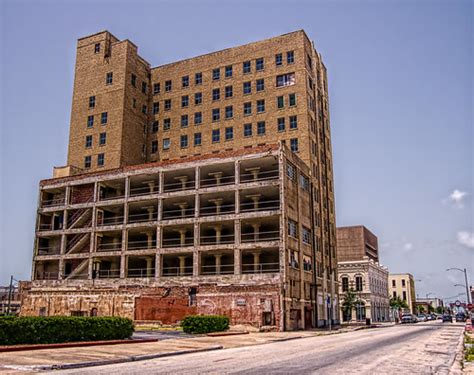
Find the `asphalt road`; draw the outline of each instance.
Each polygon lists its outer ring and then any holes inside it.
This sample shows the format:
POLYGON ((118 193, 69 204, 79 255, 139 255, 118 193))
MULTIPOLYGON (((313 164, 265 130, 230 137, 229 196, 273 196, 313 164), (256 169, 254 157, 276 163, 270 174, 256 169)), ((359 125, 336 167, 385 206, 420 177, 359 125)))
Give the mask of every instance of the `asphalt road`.
POLYGON ((458 344, 463 331, 464 324, 444 323, 437 321, 407 325, 401 325, 384 328, 379 328, 326 336, 313 337, 253 346, 177 356, 144 361, 66 371, 60 372, 70 374, 163 374, 227 374, 306 374, 310 373, 329 374, 447 374, 453 362, 458 344))

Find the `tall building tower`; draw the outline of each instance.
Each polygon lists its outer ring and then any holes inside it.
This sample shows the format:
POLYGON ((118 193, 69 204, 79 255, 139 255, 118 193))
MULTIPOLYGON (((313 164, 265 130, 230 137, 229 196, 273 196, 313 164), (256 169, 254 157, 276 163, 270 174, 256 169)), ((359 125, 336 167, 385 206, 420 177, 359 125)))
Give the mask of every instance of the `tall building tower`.
MULTIPOLYGON (((128 40, 121 41, 106 31, 78 40, 67 166, 55 168, 54 179, 41 181, 32 282, 24 313, 33 314, 41 308, 34 297, 51 278, 71 288, 70 295, 75 295, 74 286, 81 280, 117 277, 124 286, 141 278, 153 279, 153 286, 160 289, 171 275, 180 294, 185 287, 197 295, 197 306, 208 282, 206 266, 222 277, 223 266, 236 277, 228 282, 241 287, 252 284, 262 294, 262 281, 279 297, 263 304, 265 319, 257 318, 257 326, 270 321, 281 329, 304 328, 329 324, 330 319, 337 321, 338 299, 334 199, 327 74, 320 55, 303 30, 276 37, 152 68, 137 52, 137 47, 128 40), (259 281, 241 278, 242 274, 271 270, 276 275, 259 281), (261 230, 279 233, 274 243, 260 244, 268 239, 261 230), (222 248, 222 239, 230 236, 233 248, 222 248), (213 237, 215 248, 207 248, 203 238, 213 237), (250 254, 244 242, 258 242, 250 254), (174 223, 173 209, 183 220, 174 223), (135 242, 141 242, 140 254, 136 252, 135 242), (245 211, 263 212, 250 217, 245 211), (272 217, 267 223, 258 215, 272 217), (170 268, 177 269, 178 274, 168 273, 170 268)), ((153 289, 144 288, 131 293, 143 303, 116 314, 134 317, 146 315, 145 294, 154 294, 153 289)), ((242 310, 246 305, 238 295, 226 289, 221 291, 226 304, 242 310)), ((113 288, 116 284, 104 279, 103 286, 113 288)), ((64 313, 64 302, 54 313, 64 313)), ((65 297, 56 293, 59 302, 65 297)))

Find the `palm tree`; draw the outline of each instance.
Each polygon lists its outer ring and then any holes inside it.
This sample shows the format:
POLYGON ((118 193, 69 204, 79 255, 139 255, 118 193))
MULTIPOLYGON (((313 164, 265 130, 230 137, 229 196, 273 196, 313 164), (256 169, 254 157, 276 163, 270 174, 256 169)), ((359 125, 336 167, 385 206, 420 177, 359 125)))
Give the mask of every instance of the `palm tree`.
POLYGON ((346 321, 350 321, 351 320, 352 312, 353 309, 356 304, 356 295, 353 289, 349 288, 346 292, 343 297, 342 307, 343 315, 344 316, 346 321))
POLYGON ((397 297, 390 297, 390 301, 389 303, 391 308, 394 312, 394 316, 396 313, 396 317, 399 317, 400 315, 400 311, 405 308, 408 308, 408 305, 406 301, 400 298, 400 296, 395 296, 397 297))

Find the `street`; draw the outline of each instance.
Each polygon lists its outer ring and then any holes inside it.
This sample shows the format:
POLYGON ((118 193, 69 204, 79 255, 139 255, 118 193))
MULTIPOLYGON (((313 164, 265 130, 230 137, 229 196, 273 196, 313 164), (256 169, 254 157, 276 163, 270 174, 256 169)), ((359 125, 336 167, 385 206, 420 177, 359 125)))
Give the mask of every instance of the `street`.
POLYGON ((376 374, 412 373, 441 374, 448 373, 453 362, 458 344, 465 324, 435 322, 431 322, 394 326, 319 337, 312 337, 282 342, 278 342, 255 346, 184 355, 158 359, 73 370, 61 371, 66 374, 87 374, 91 373, 102 374, 142 374, 171 373, 182 374, 225 373, 240 374, 297 373, 376 374))

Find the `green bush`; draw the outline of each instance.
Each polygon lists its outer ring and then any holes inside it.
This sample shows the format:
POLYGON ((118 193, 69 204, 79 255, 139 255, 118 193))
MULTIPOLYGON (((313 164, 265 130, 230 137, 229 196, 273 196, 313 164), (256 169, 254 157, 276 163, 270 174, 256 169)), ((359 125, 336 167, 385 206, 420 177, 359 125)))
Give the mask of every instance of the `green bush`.
POLYGON ((54 316, 50 317, 0 317, 0 345, 33 344, 43 344, 88 341, 123 339, 129 338, 133 334, 134 328, 133 323, 130 319, 117 317, 77 317, 54 316))
POLYGON ((181 323, 184 332, 189 333, 197 333, 197 334, 213 332, 223 331, 229 328, 229 318, 225 316, 213 315, 192 315, 190 316, 186 316, 181 323))

